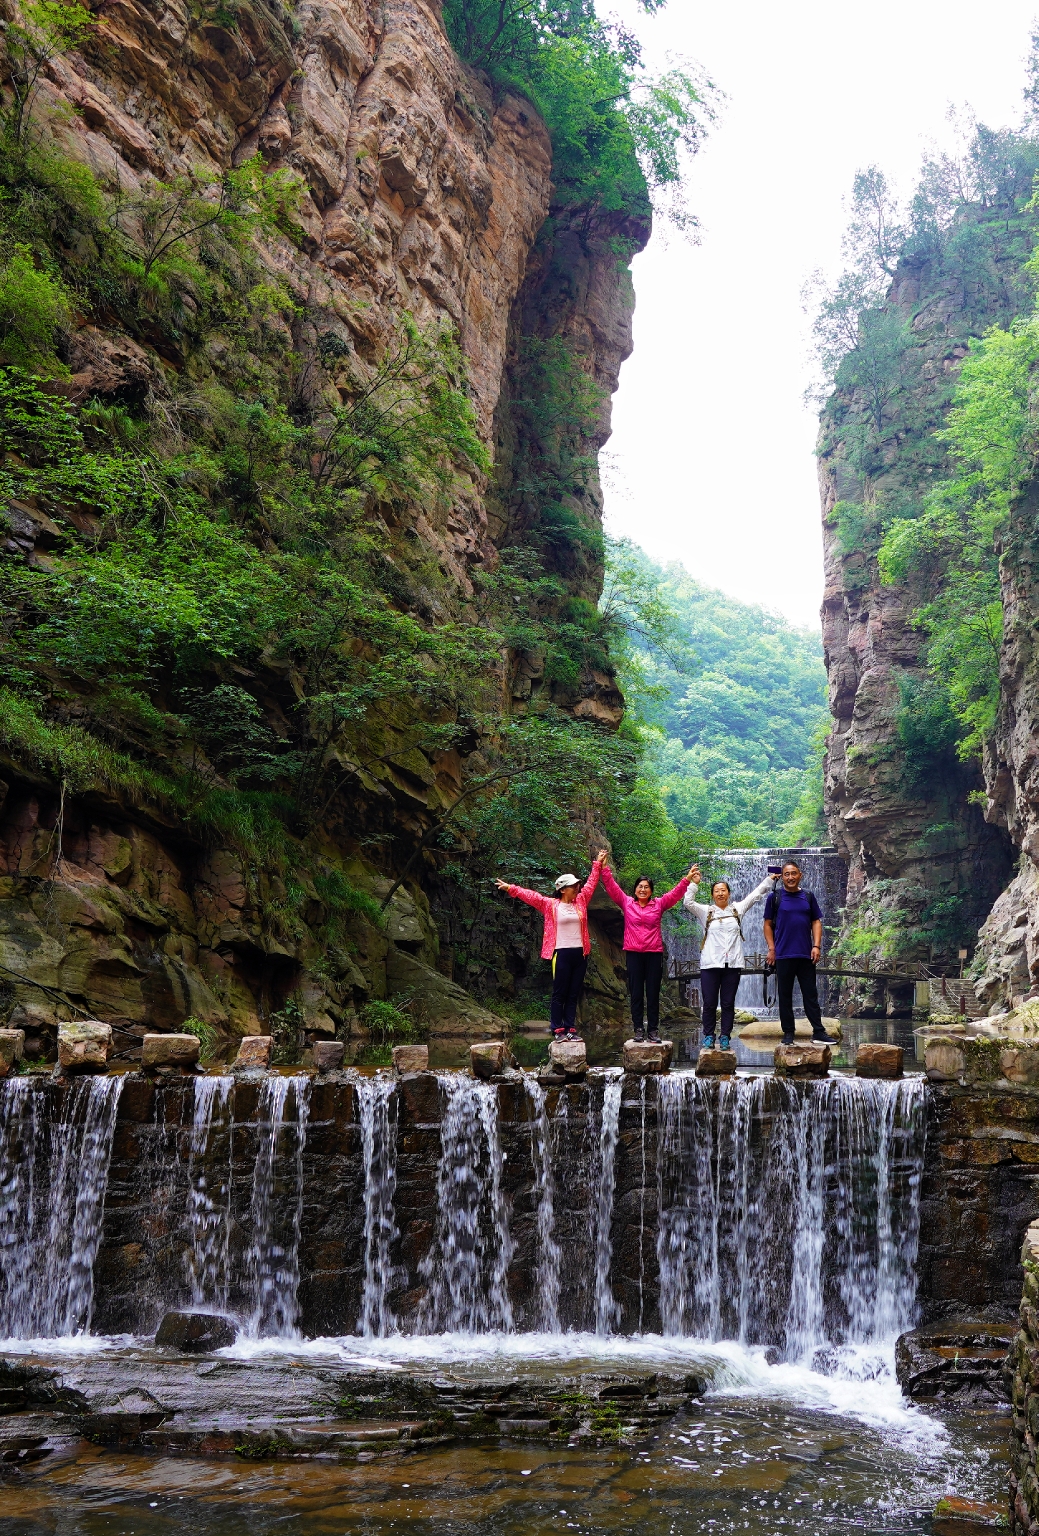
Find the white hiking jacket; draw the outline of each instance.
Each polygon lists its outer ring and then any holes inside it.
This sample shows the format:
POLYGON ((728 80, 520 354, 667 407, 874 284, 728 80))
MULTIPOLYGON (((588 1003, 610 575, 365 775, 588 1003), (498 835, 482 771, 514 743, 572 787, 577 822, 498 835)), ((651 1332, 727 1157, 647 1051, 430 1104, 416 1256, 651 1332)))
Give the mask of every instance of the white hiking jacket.
POLYGON ((768 875, 746 898, 729 904, 725 909, 695 901, 698 885, 690 885, 683 900, 684 907, 695 915, 706 928, 706 939, 700 957, 700 968, 744 968, 743 942, 737 917, 741 920, 747 911, 771 890, 773 877, 768 875))

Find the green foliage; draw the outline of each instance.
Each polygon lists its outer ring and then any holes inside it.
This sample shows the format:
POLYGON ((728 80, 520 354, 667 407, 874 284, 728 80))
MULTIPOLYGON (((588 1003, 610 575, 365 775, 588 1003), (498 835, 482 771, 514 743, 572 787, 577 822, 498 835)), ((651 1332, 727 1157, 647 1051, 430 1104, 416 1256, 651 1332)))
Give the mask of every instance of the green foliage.
POLYGON ((210 1056, 219 1039, 219 1033, 213 1026, 198 1017, 190 1016, 181 1023, 180 1028, 181 1033, 194 1035, 200 1041, 200 1060, 204 1060, 210 1056))
POLYGON ((934 676, 922 680, 906 674, 899 679, 900 704, 897 721, 898 738, 902 751, 906 786, 910 792, 925 798, 934 788, 936 780, 947 773, 949 761, 955 750, 959 733, 958 723, 952 708, 948 686, 934 676))
POLYGON ((69 372, 56 356, 57 335, 69 324, 70 305, 63 283, 45 271, 38 269, 27 246, 18 243, 0 270, 0 362, 33 369, 40 375, 65 376, 69 372))
POLYGON ((713 115, 713 87, 692 67, 674 67, 657 79, 643 71, 637 41, 617 25, 606 25, 597 17, 593 0, 446 0, 443 17, 452 43, 463 59, 489 72, 497 84, 517 89, 530 96, 544 118, 552 140, 555 201, 560 208, 583 204, 589 208, 648 215, 650 190, 675 189, 681 178, 681 151, 695 152, 713 115))
POLYGON ((2 116, 3 132, 16 143, 23 143, 33 125, 33 113, 46 67, 52 59, 80 46, 100 21, 84 6, 64 0, 23 0, 13 20, 5 21, 4 36, 8 84, 12 98, 2 116))

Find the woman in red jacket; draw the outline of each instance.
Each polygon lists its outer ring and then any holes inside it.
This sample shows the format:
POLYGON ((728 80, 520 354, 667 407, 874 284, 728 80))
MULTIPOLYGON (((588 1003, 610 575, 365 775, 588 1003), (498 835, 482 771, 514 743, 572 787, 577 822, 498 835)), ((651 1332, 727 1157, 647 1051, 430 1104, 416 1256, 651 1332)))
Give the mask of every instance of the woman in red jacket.
POLYGON ((581 886, 576 876, 569 873, 559 876, 555 883, 556 897, 548 897, 536 891, 496 880, 498 888, 542 912, 544 919, 542 958, 552 960, 553 984, 551 1002, 552 1038, 577 1040, 576 1014, 590 953, 587 906, 598 883, 602 864, 606 856, 603 851, 594 863, 587 881, 581 886))
MULTIPOLYGON (((652 881, 645 876, 636 881, 632 896, 626 895, 616 882, 609 868, 603 862, 602 879, 606 891, 624 913, 624 942, 629 996, 635 1041, 644 1040, 644 1015, 648 1023, 648 1039, 659 1041, 659 1001, 663 970, 664 948, 661 931, 663 913, 681 901, 692 879, 700 880, 698 867, 694 865, 672 890, 659 898, 654 897, 652 881)), ((605 851, 598 856, 605 861, 605 851)))

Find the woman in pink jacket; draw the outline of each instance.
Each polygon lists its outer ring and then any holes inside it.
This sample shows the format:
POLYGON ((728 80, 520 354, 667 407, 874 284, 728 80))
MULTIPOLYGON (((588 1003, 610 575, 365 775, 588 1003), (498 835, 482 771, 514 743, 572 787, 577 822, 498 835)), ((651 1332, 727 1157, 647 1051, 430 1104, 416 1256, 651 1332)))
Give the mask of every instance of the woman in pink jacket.
POLYGON ((582 887, 576 876, 569 873, 559 876, 555 882, 556 897, 548 897, 536 891, 496 880, 498 888, 542 912, 544 919, 542 958, 551 960, 553 980, 551 1003, 552 1034, 555 1039, 577 1040, 576 1014, 590 953, 590 940, 587 918, 588 903, 598 884, 601 866, 606 854, 602 853, 593 865, 587 880, 582 887))
MULTIPOLYGON (((659 1000, 662 981, 664 952, 661 924, 663 913, 680 902, 690 882, 696 866, 669 892, 657 899, 653 893, 653 881, 643 876, 635 883, 633 895, 627 896, 618 885, 607 865, 603 861, 602 878, 606 891, 624 913, 624 948, 631 1013, 636 1041, 645 1039, 643 1018, 648 1022, 648 1039, 659 1041, 659 1000)), ((598 857, 605 862, 606 854, 604 850, 598 857)))

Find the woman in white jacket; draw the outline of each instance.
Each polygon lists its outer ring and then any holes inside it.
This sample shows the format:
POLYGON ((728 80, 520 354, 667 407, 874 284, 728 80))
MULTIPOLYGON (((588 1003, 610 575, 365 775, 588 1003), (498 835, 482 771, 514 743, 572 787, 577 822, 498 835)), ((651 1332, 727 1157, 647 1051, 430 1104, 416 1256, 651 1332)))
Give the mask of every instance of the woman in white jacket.
POLYGON ((720 1000, 721 1024, 719 1045, 722 1050, 729 1049, 735 1010, 735 1000, 744 963, 742 920, 747 911, 771 889, 773 877, 767 876, 747 897, 732 903, 729 884, 723 880, 713 883, 710 905, 696 901, 700 877, 699 868, 692 870, 693 881, 684 896, 684 906, 704 924, 704 935, 700 959, 703 1035, 703 1048, 714 1048, 716 1014, 720 1000))

